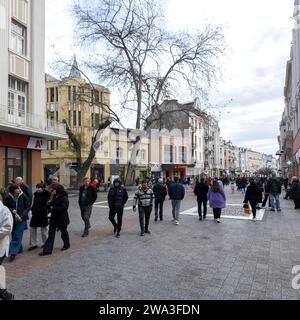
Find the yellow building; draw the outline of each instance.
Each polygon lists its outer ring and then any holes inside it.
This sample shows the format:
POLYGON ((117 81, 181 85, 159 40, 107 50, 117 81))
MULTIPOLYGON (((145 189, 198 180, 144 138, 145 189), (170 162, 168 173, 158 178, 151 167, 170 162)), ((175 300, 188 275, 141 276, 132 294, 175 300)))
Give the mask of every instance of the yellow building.
POLYGON ((261 169, 262 158, 262 154, 258 152, 248 149, 247 152, 247 166, 248 172, 250 172, 252 174, 256 173, 259 169, 261 169))
MULTIPOLYGON (((91 84, 82 79, 75 57, 69 77, 58 80, 46 74, 46 96, 47 112, 48 118, 54 121, 66 121, 72 131, 77 137, 81 143, 82 157, 82 162, 87 159, 92 142, 92 138, 95 134, 100 122, 109 116, 110 100, 110 91, 101 85, 95 84, 91 84)), ((43 152, 42 157, 42 161, 44 172, 44 178, 46 182, 52 174, 59 175, 61 183, 67 187, 71 187, 75 185, 76 177, 77 162, 75 153, 69 140, 65 141, 49 141, 48 146, 48 150, 43 152)), ((96 177, 106 183, 110 175, 110 167, 109 154, 105 154, 104 158, 95 157, 90 170, 86 175, 92 178, 96 177)))

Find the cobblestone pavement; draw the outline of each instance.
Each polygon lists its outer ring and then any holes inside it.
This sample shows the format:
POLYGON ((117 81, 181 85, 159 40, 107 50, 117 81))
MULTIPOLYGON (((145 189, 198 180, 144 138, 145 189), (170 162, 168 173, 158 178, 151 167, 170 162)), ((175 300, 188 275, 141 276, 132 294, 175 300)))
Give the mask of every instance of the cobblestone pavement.
MULTIPOLYGON (((128 210, 125 215, 125 226, 120 239, 113 238, 111 225, 107 222, 107 208, 94 208, 92 224, 94 228, 89 238, 81 239, 82 224, 74 197, 70 210, 72 223, 70 229, 72 250, 63 253, 59 251, 61 239, 57 239, 56 249, 51 257, 37 257, 38 252, 30 253, 26 252, 18 257, 14 263, 6 263, 9 289, 15 293, 17 299, 182 299, 201 300, 236 299, 300 299, 300 291, 292 289, 292 267, 300 264, 300 211, 293 210, 291 201, 282 200, 282 212, 266 212, 263 220, 255 223, 247 220, 223 219, 221 224, 215 224, 211 218, 201 222, 195 216, 183 215, 178 226, 173 225, 171 221, 170 201, 166 201, 165 218, 163 222, 154 223, 152 215, 151 228, 152 234, 140 238, 137 215, 128 210)), ((182 204, 182 211, 195 207, 196 201, 191 191, 182 204)), ((235 204, 242 203, 242 194, 231 195, 228 189, 228 203, 235 204)))

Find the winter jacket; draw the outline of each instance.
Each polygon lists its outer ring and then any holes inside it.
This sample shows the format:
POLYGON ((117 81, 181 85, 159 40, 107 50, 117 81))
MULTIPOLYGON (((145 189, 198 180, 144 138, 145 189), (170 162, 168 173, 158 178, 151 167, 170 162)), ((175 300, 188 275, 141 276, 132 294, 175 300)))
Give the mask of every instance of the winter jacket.
POLYGON ((279 180, 280 179, 275 178, 271 178, 268 182, 266 186, 266 193, 273 194, 281 194, 281 184, 279 180))
POLYGON ((261 188, 258 187, 257 184, 253 183, 255 184, 250 184, 247 189, 245 194, 244 203, 248 203, 248 202, 257 204, 262 202, 262 193, 261 188))
POLYGON ((20 186, 20 188, 27 197, 31 206, 32 203, 32 201, 33 195, 32 190, 30 186, 24 183, 23 182, 20 186))
POLYGON ((81 186, 79 192, 79 198, 78 202, 80 207, 91 206, 94 204, 97 199, 97 190, 94 186, 90 185, 86 188, 86 195, 84 199, 83 197, 83 193, 85 189, 85 186, 81 186))
POLYGON ((135 208, 137 204, 140 207, 152 207, 153 205, 154 194, 152 190, 153 189, 147 189, 147 191, 143 191, 140 187, 136 193, 135 193, 133 205, 134 209, 135 208))
POLYGON ((300 182, 297 180, 293 181, 293 182, 291 186, 290 193, 290 198, 294 200, 299 200, 300 198, 300 182))
POLYGON ((169 188, 169 195, 171 200, 183 200, 185 195, 185 189, 183 185, 179 183, 175 183, 175 182, 171 184, 169 188))
POLYGON ((9 251, 10 237, 13 227, 13 217, 9 209, 0 201, 0 257, 7 256, 8 256, 9 251))
POLYGON ((167 191, 167 186, 162 184, 163 183, 156 183, 153 188, 153 192, 155 196, 155 199, 160 202, 165 200, 165 198, 168 192, 167 191))
MULTIPOLYGON (((28 214, 30 209, 30 204, 28 199, 26 195, 25 195, 22 191, 16 199, 12 194, 9 193, 8 197, 6 197, 4 201, 4 205, 9 208, 10 211, 16 210, 18 215, 22 218, 22 221, 27 221, 29 218, 28 214)), ((18 223, 15 218, 15 223, 18 223)), ((13 216, 15 217, 14 213, 13 216)))
POLYGON ((114 186, 110 188, 108 195, 108 204, 110 209, 123 208, 126 203, 128 199, 128 195, 127 191, 124 187, 120 186, 118 187, 114 186))
POLYGON ((211 208, 220 208, 218 209, 225 208, 226 206, 226 197, 223 189, 222 189, 218 192, 214 192, 213 193, 212 188, 210 188, 208 193, 208 197, 209 203, 211 208))
POLYGON ((208 196, 209 187, 207 183, 200 183, 202 182, 196 184, 195 190, 194 188, 194 193, 197 197, 197 201, 207 201, 208 199, 207 194, 208 196))
POLYGON ((64 191, 63 193, 55 195, 53 199, 49 204, 50 208, 51 215, 49 224, 59 229, 66 228, 70 223, 68 212, 69 204, 68 196, 67 192, 64 191))
POLYGON ((34 194, 33 203, 31 208, 32 214, 32 218, 30 222, 30 227, 36 228, 37 227, 47 227, 48 225, 48 219, 47 217, 48 213, 48 209, 47 202, 49 201, 50 197, 50 193, 46 190, 42 191, 44 192, 35 192, 34 194))

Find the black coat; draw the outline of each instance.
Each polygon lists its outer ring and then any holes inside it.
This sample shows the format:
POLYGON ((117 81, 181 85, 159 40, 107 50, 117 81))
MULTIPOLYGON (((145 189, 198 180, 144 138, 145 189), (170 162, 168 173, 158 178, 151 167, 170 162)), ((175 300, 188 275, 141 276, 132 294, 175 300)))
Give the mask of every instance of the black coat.
POLYGON ((35 227, 33 228, 40 227, 47 227, 48 225, 48 220, 47 216, 48 212, 48 208, 47 203, 50 198, 50 193, 46 190, 42 192, 36 192, 34 193, 34 197, 33 204, 31 208, 32 212, 32 218, 30 223, 30 227, 35 227))
POLYGON ((4 201, 4 205, 9 208, 10 211, 16 210, 18 215, 22 218, 22 221, 26 221, 29 219, 28 214, 30 209, 30 205, 29 201, 27 197, 24 193, 21 193, 18 198, 17 202, 15 201, 13 196, 10 194, 6 197, 4 201))
POLYGON ((170 184, 169 189, 169 193, 170 199, 175 200, 183 200, 185 195, 185 189, 183 185, 182 184, 173 182, 173 183, 170 184))
POLYGON ((65 192, 62 193, 54 196, 54 198, 50 204, 50 209, 51 215, 49 224, 59 229, 66 228, 70 223, 68 212, 69 205, 68 194, 65 192))
POLYGON ((20 188, 27 197, 31 206, 32 203, 32 196, 33 198, 32 190, 30 186, 24 183, 23 182, 20 186, 20 188))
POLYGON ((255 184, 252 184, 247 188, 244 200, 244 203, 247 203, 248 201, 251 203, 255 203, 257 204, 262 202, 262 192, 260 188, 255 184))
POLYGON ((82 199, 82 195, 85 187, 83 186, 80 187, 79 194, 79 206, 85 207, 83 206, 93 205, 97 199, 97 189, 91 185, 87 187, 86 192, 86 197, 84 201, 82 199))
POLYGON ((123 186, 115 187, 114 186, 110 188, 108 195, 108 201, 109 207, 110 209, 115 208, 123 208, 128 199, 128 195, 127 191, 123 186))
POLYGON ((163 183, 156 183, 153 188, 153 192, 157 201, 164 201, 167 194, 167 186, 162 184, 163 183))
POLYGON ((293 181, 292 186, 291 184, 290 195, 291 199, 295 200, 299 200, 300 198, 300 185, 299 181, 293 181))
POLYGON ((275 178, 271 178, 268 182, 266 186, 266 193, 277 194, 281 194, 281 184, 279 179, 275 178))
POLYGON ((197 197, 197 201, 208 201, 207 194, 208 196, 209 187, 207 183, 201 183, 197 182, 196 187, 195 185, 194 193, 197 197))

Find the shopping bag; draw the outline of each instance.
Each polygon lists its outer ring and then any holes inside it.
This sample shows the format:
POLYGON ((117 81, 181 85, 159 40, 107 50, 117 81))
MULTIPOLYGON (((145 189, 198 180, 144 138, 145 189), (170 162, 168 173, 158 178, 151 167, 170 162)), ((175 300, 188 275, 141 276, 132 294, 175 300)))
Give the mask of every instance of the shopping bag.
POLYGON ((244 211, 244 212, 246 215, 250 215, 251 213, 251 209, 249 205, 250 204, 245 203, 243 207, 244 211))

